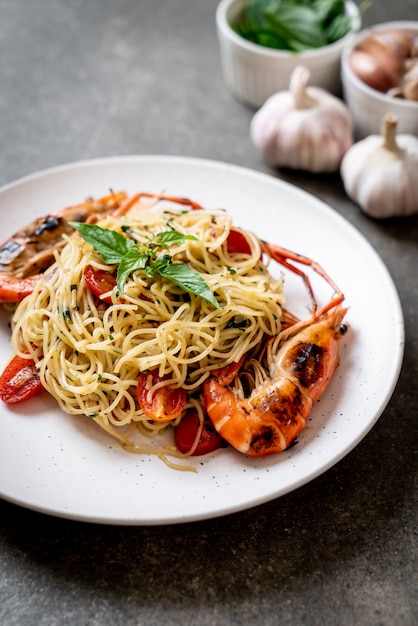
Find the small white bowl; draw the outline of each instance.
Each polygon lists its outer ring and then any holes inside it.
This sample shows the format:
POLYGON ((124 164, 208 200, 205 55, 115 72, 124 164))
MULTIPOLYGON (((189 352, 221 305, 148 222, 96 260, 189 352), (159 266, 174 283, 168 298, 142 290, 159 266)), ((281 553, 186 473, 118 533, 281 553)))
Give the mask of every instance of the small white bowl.
POLYGON ((418 102, 397 98, 380 92, 370 87, 357 77, 351 68, 349 62, 352 51, 362 40, 372 32, 394 29, 406 29, 418 32, 418 21, 400 21, 380 24, 364 30, 353 38, 345 46, 342 54, 341 63, 343 94, 353 120, 353 125, 355 138, 359 140, 371 134, 380 134, 383 117, 388 113, 394 114, 398 118, 397 132, 418 135, 418 102))
POLYGON ((235 32, 231 26, 237 19, 243 8, 246 0, 221 0, 216 10, 216 23, 219 42, 222 68, 225 82, 233 94, 241 100, 253 107, 260 107, 268 97, 279 91, 288 90, 290 77, 297 64, 305 66, 310 72, 310 84, 321 87, 337 95, 341 93, 340 62, 342 49, 346 43, 361 27, 361 18, 357 5, 350 0, 346 1, 346 11, 353 19, 352 31, 334 43, 320 48, 294 53, 265 47, 246 40, 235 32))

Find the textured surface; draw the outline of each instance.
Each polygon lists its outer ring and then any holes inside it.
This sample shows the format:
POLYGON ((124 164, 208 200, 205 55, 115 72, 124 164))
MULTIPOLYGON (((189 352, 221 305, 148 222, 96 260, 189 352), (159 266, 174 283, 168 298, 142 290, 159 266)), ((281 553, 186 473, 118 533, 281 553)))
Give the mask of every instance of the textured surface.
MULTIPOLYGON (((369 240, 387 264, 399 291, 406 322, 405 361, 397 388, 384 414, 363 442, 339 464, 298 491, 255 509, 220 519, 176 526, 141 528, 94 526, 45 516, 1 502, 0 622, 3 626, 172 624, 209 625, 356 625, 411 626, 418 622, 417 585, 417 538, 418 292, 418 218, 381 224, 367 218, 346 197, 339 177, 270 170, 259 161, 247 131, 253 112, 231 97, 222 81, 214 20, 216 0, 39 0, 0 0, 0 118, 1 122, 0 185, 49 166, 92 157, 125 154, 174 154, 209 158, 234 163, 276 175, 318 196, 353 223, 369 240)), ((416 0, 395 3, 379 0, 367 11, 364 24, 417 17, 416 0)), ((1 219, 7 219, 7 207, 0 206, 1 219)))

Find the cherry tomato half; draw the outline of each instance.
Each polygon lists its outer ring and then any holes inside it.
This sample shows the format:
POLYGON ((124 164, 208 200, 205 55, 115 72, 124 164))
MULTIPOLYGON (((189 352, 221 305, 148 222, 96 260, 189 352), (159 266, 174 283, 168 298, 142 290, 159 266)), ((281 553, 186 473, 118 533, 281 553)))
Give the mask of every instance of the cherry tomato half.
MULTIPOLYGON (((189 452, 195 440, 199 425, 199 418, 196 409, 189 409, 179 424, 175 427, 174 434, 175 443, 178 450, 184 454, 189 452)), ((209 418, 205 418, 198 444, 191 456, 198 456, 210 453, 221 447, 225 447, 227 444, 223 438, 218 434, 209 418)))
POLYGON ((35 362, 31 359, 25 359, 17 354, 7 365, 0 378, 0 397, 3 402, 10 404, 18 403, 27 399, 42 390, 42 385, 39 378, 39 373, 36 367, 35 362))
POLYGON ((247 240, 242 232, 235 230, 231 230, 226 241, 227 245, 228 252, 231 254, 236 253, 240 253, 251 254, 251 249, 247 240))
POLYGON ((186 403, 186 392, 184 389, 165 386, 152 391, 153 387, 163 380, 167 380, 167 376, 162 378, 158 375, 158 370, 154 370, 150 372, 143 372, 139 377, 137 391, 138 401, 141 409, 147 417, 153 420, 162 422, 172 420, 179 416, 182 412, 186 403))
MULTIPOLYGON (((92 293, 99 298, 105 293, 111 291, 117 285, 115 275, 104 270, 97 269, 90 265, 87 265, 84 270, 84 277, 89 288, 92 293)), ((111 295, 101 299, 108 304, 112 304, 111 295)))
POLYGON ((238 373, 246 357, 246 354, 243 354, 238 362, 234 362, 230 364, 212 371, 212 375, 216 377, 221 383, 226 385, 230 384, 238 373))

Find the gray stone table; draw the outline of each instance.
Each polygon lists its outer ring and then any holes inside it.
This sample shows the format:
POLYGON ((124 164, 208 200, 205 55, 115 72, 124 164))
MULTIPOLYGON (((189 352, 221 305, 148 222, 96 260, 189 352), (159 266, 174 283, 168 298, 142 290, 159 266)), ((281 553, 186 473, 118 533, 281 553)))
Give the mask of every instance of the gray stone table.
MULTIPOLYGON (((169 526, 105 526, 51 517, 2 501, 0 517, 0 623, 4 626, 220 625, 365 626, 411 626, 418 623, 417 558, 418 278, 418 218, 381 224, 368 218, 345 196, 339 176, 320 176, 271 170, 261 162, 249 140, 248 125, 253 112, 228 93, 222 79, 214 18, 217 0, 0 0, 0 185, 48 167, 89 158, 127 154, 164 154, 207 158, 245 166, 284 179, 324 200, 356 227, 371 243, 385 262, 398 289, 405 317, 406 339, 404 363, 394 395, 374 428, 349 455, 315 480, 277 500, 222 518, 169 526)), ((417 0, 375 0, 364 17, 364 25, 399 19, 418 19, 417 0)), ((7 208, 2 207, 1 220, 8 220, 7 208)))

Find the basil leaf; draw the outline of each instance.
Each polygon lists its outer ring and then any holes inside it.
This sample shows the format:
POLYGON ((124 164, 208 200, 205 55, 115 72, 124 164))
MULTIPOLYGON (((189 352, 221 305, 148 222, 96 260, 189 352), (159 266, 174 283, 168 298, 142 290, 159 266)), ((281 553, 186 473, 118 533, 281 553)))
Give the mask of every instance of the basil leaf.
POLYGON ((185 235, 175 230, 160 232, 155 238, 155 242, 151 242, 163 247, 167 247, 171 245, 184 243, 185 240, 197 240, 196 236, 190 235, 185 235))
POLYGON ((149 276, 156 274, 162 275, 162 273, 168 265, 172 264, 172 257, 167 254, 162 256, 149 263, 149 276))
MULTIPOLYGON (((321 47, 341 38, 350 28, 352 20, 345 12, 345 0, 246 0, 239 17, 231 26, 240 36, 259 45, 272 48, 297 52, 302 50, 321 47)), ((364 11, 360 5, 360 11, 364 11)))
POLYGON ((200 274, 188 266, 180 263, 173 264, 171 255, 166 254, 161 257, 156 258, 155 248, 167 248, 171 245, 183 243, 186 239, 197 240, 194 235, 185 235, 174 230, 160 233, 151 239, 148 245, 138 244, 116 231, 106 229, 96 225, 74 222, 68 223, 77 230, 86 242, 92 245, 95 252, 101 255, 105 262, 111 264, 118 264, 117 275, 117 286, 120 294, 123 294, 125 284, 128 277, 134 270, 143 269, 150 279, 157 274, 161 275, 191 294, 198 295, 218 308, 220 308, 209 287, 200 274))
POLYGON ((265 11, 271 4, 271 0, 247 0, 242 11, 239 20, 231 26, 240 36, 259 45, 277 49, 289 49, 286 38, 279 35, 273 29, 271 25, 265 16, 265 11))
POLYGON ((337 41, 350 31, 349 30, 351 25, 351 18, 345 14, 341 16, 337 16, 329 25, 326 30, 327 37, 329 42, 333 42, 337 41))
POLYGON ((170 264, 164 265, 158 268, 158 273, 186 291, 191 294, 198 295, 210 303, 216 308, 220 308, 209 287, 200 274, 185 264, 171 263, 170 264))
POLYGON ((314 10, 308 7, 302 6, 282 6, 276 9, 272 7, 268 7, 265 12, 266 19, 270 22, 273 29, 276 34, 286 38, 290 47, 296 51, 324 46, 327 44, 327 41, 314 10))
POLYGON ((120 263, 122 259, 127 253, 131 249, 135 247, 135 243, 130 239, 128 239, 122 234, 113 230, 105 229, 99 226, 90 224, 74 222, 69 222, 70 225, 77 230, 86 242, 92 245, 95 251, 100 254, 105 262, 111 264, 120 263))
POLYGON ((127 253, 121 258, 117 271, 117 286, 120 294, 122 294, 124 290, 124 286, 127 278, 131 273, 137 269, 145 269, 150 257, 146 254, 139 254, 137 247, 136 246, 129 249, 127 253))
POLYGON ((345 0, 315 0, 312 4, 314 9, 316 12, 320 23, 326 26, 334 19, 338 16, 345 15, 345 0))

